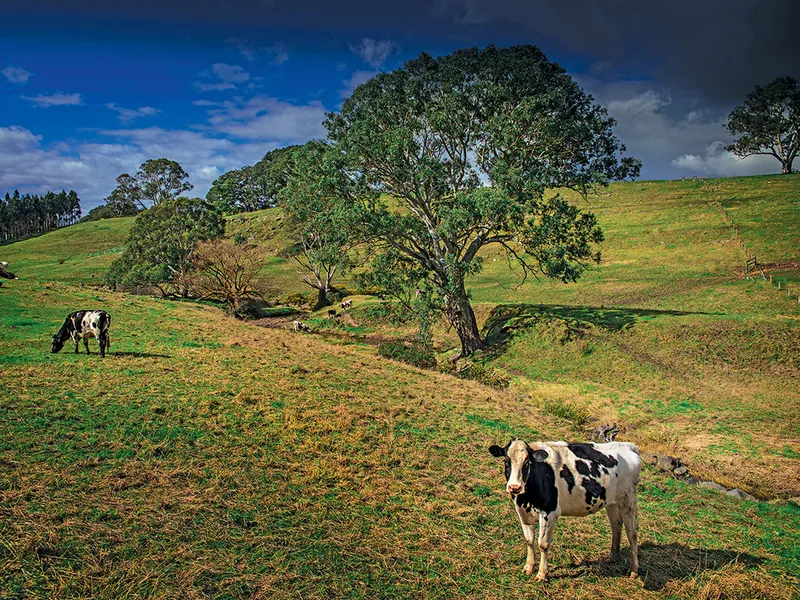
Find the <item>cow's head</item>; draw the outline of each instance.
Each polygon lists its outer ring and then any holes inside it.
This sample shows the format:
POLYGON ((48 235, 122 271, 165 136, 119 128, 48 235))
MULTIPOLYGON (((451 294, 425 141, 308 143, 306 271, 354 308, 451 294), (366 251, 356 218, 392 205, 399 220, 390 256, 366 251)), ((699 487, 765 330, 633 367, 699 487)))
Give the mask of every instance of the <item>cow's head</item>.
POLYGON ((57 334, 53 336, 53 338, 50 353, 58 353, 62 349, 65 344, 65 340, 61 340, 60 336, 57 334))
POLYGON ((497 445, 490 446, 489 451, 494 457, 503 457, 505 465, 506 491, 513 495, 523 494, 534 462, 543 462, 549 457, 545 450, 538 449, 534 450, 523 440, 516 439, 509 442, 504 448, 497 445))

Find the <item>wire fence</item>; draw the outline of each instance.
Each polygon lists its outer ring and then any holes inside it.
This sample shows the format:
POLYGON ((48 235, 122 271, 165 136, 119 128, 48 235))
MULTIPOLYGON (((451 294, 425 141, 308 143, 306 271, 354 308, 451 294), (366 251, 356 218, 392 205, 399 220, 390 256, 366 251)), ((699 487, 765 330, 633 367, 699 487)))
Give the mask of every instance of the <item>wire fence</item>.
POLYGON ((783 282, 774 278, 772 273, 767 276, 764 270, 763 266, 759 264, 756 254, 747 245, 744 239, 741 235, 738 226, 720 201, 714 200, 712 203, 721 215, 723 219, 729 226, 733 234, 733 238, 741 247, 746 255, 744 271, 744 275, 747 279, 754 280, 750 273, 758 273, 766 281, 776 287, 777 291, 781 292, 781 296, 785 292, 786 299, 791 300, 796 299, 800 306, 800 294, 793 294, 788 281, 783 286, 783 282))

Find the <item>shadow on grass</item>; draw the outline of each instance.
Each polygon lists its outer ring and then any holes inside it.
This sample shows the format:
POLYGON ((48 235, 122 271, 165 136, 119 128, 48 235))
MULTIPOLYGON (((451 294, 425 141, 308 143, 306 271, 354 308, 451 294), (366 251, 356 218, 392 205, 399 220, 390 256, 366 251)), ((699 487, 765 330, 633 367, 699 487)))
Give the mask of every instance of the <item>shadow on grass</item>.
MULTIPOLYGON (((730 564, 741 564, 750 569, 764 563, 763 559, 749 554, 724 550, 689 547, 674 543, 668 544, 657 544, 647 543, 640 546, 639 557, 640 567, 639 576, 644 584, 644 590, 659 591, 670 581, 689 578, 704 571, 719 570, 730 564)), ((622 548, 617 559, 612 562, 604 560, 590 561, 585 562, 562 576, 566 578, 574 578, 590 573, 594 575, 606 577, 627 577, 629 573, 630 548, 622 548)), ((559 574, 555 573, 553 578, 559 578, 559 574)))
POLYGON ((113 352, 109 351, 108 354, 109 357, 122 357, 145 358, 159 358, 168 359, 173 358, 169 355, 158 354, 143 352, 113 352))
POLYGON ((490 314, 483 328, 483 337, 493 352, 502 352, 516 330, 524 330, 540 322, 553 319, 562 321, 567 327, 567 331, 579 335, 590 325, 610 331, 618 331, 631 326, 640 320, 664 316, 677 316, 715 314, 720 313, 689 312, 673 310, 663 310, 585 306, 542 304, 509 304, 496 306, 490 314))

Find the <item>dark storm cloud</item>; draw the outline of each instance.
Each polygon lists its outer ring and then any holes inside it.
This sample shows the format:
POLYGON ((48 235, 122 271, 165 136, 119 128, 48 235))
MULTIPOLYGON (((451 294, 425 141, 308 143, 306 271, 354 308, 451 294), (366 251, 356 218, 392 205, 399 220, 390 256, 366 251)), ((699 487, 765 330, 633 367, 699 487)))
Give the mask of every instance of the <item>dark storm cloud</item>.
POLYGON ((757 83, 766 83, 781 75, 800 76, 800 50, 797 43, 796 30, 800 17, 800 3, 795 0, 777 0, 766 2, 747 0, 672 0, 668 2, 580 0, 563 1, 559 0, 442 0, 438 8, 441 14, 466 27, 502 23, 517 31, 526 30, 551 39, 573 52, 602 61, 605 69, 644 71, 651 73, 665 85, 696 89, 713 102, 737 101, 757 83))
POLYGON ((368 0, 344 0, 339 2, 292 0, 200 0, 190 3, 174 0, 147 0, 112 2, 105 0, 28 0, 3 9, 9 14, 67 15, 166 23, 180 27, 200 23, 228 30, 269 28, 351 35, 358 32, 385 33, 449 39, 460 45, 494 43, 499 45, 528 41, 557 52, 559 48, 578 59, 595 62, 598 70, 650 75, 669 87, 694 89, 711 102, 724 104, 737 101, 756 83, 765 83, 780 75, 800 76, 800 55, 794 31, 800 19, 800 3, 796 0, 672 0, 666 3, 638 0, 446 0, 387 2, 368 0))
MULTIPOLYGON (((250 63, 267 55, 277 65, 303 49, 339 53, 333 60, 350 63, 348 75, 342 75, 342 96, 380 69, 396 66, 401 48, 407 56, 425 49, 434 54, 458 47, 528 43, 539 45, 550 58, 559 61, 619 121, 617 132, 632 154, 644 160, 643 176, 649 178, 757 173, 773 170, 771 159, 753 158, 741 161, 724 151, 731 138, 723 127, 729 112, 755 86, 788 74, 800 79, 800 54, 794 31, 800 19, 800 0, 672 0, 665 2, 642 0, 414 0, 393 3, 370 0, 312 1, 304 0, 145 0, 110 2, 104 0, 29 0, 4 8, 7 26, 0 29, 11 35, 51 31, 80 40, 118 36, 217 45, 237 49, 250 63), (22 20, 30 26, 15 27, 22 20)), ((240 84, 206 78, 198 84, 201 88, 231 89, 240 84)), ((216 67, 242 68, 225 64, 216 67)))

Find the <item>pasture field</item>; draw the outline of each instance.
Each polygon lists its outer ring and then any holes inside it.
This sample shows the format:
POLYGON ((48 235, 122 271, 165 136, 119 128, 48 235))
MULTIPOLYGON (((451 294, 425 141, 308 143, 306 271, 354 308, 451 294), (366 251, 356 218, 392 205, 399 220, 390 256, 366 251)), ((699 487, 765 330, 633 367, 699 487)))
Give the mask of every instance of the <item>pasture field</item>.
POLYGON ((7 598, 702 598, 791 598, 800 578, 800 509, 794 505, 743 501, 666 478, 646 466, 640 486, 641 579, 627 579, 624 547, 620 563, 602 563, 611 535, 604 515, 560 521, 552 548, 552 580, 544 586, 521 574, 525 545, 503 487, 502 468, 487 452, 488 445, 518 435, 532 439, 569 437, 570 426, 539 411, 519 395, 380 359, 362 345, 332 345, 311 336, 261 328, 230 319, 214 308, 97 291, 64 283, 18 280, 0 289, 0 399, 0 597, 7 598), (98 355, 48 354, 49 338, 65 314, 77 306, 102 306, 113 314, 111 353, 102 361, 98 355))
MULTIPOLYGON (((301 335, 233 320, 214 307, 108 292, 97 287, 105 269, 122 250, 132 218, 85 223, 0 248, 0 255, 20 277, 0 290, 0 598, 737 598, 792 598, 800 584, 800 507, 779 498, 800 495, 800 305, 761 278, 743 278, 745 255, 717 202, 775 281, 800 287, 800 177, 767 176, 724 180, 620 183, 590 202, 606 234, 602 262, 574 285, 532 280, 521 285, 500 254, 485 252, 485 270, 470 281, 476 312, 491 346, 478 360, 512 375, 511 387, 502 390, 378 358, 372 343, 412 332, 377 316, 378 301, 360 295, 344 320, 325 324, 321 314, 308 318, 327 335, 301 335), (486 449, 513 436, 531 439, 580 439, 586 427, 616 421, 643 450, 661 450, 683 458, 693 473, 774 501, 747 502, 668 478, 646 465, 640 487, 641 580, 626 579, 626 543, 619 564, 604 564, 611 536, 605 515, 559 521, 552 550, 552 580, 543 586, 522 575, 525 544, 503 487, 502 468, 486 449), (48 354, 50 338, 70 310, 104 307, 112 314, 110 355, 48 354)), ((304 290, 290 261, 279 255, 287 243, 275 209, 229 218, 228 234, 262 244, 271 255, 263 271, 281 294, 304 290)), ((453 332, 437 325, 434 346, 444 356, 456 345, 453 332)))

